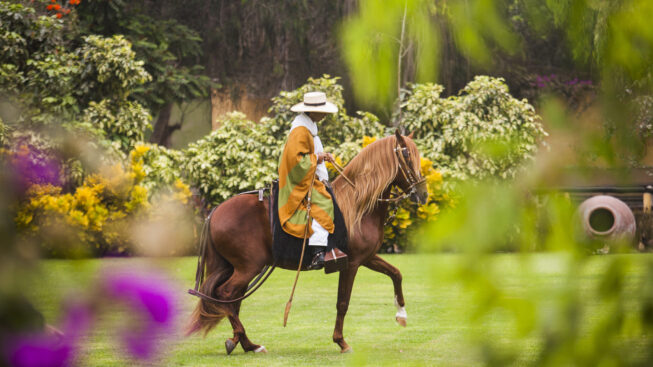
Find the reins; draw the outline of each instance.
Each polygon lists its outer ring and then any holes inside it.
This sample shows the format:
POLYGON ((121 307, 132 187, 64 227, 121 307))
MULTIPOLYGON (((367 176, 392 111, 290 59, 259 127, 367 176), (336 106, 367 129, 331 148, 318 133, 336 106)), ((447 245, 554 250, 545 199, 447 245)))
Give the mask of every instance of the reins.
POLYGON ((330 162, 339 173, 352 187, 356 188, 356 185, 344 174, 344 170, 339 164, 334 161, 330 162))

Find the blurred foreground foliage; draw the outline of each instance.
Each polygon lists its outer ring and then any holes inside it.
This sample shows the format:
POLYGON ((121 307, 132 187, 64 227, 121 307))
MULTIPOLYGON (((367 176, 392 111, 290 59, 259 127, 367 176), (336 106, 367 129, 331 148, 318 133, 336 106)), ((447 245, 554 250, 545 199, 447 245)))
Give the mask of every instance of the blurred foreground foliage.
MULTIPOLYGON (((465 93, 448 99, 418 98, 425 103, 402 103, 394 115, 405 115, 417 130, 425 125, 448 140, 432 140, 437 152, 459 151, 461 160, 443 161, 443 173, 451 167, 461 167, 466 181, 455 181, 456 204, 440 212, 438 220, 422 228, 417 240, 420 251, 457 252, 463 256, 432 273, 435 287, 452 286, 462 289, 457 311, 477 332, 468 340, 470 353, 479 364, 493 366, 518 365, 549 366, 641 366, 653 364, 653 297, 653 262, 644 263, 643 277, 628 278, 629 271, 634 265, 628 258, 617 255, 606 257, 607 267, 597 288, 585 289, 582 276, 591 266, 592 256, 604 242, 587 243, 578 231, 576 205, 566 194, 542 193, 542 188, 562 186, 563 169, 575 163, 622 169, 642 165, 650 142, 650 97, 653 93, 651 66, 653 62, 653 34, 648 23, 653 11, 651 1, 637 0, 496 1, 474 0, 459 2, 409 0, 392 2, 391 6, 381 8, 372 0, 362 0, 358 13, 350 18, 343 28, 343 45, 355 84, 366 84, 356 91, 359 99, 375 104, 385 104, 394 95, 406 94, 402 101, 417 98, 425 91, 436 96, 443 89, 427 84, 404 91, 386 87, 397 83, 396 75, 402 76, 400 34, 403 17, 423 17, 420 10, 433 16, 426 25, 410 23, 410 34, 428 34, 438 56, 451 52, 436 41, 446 35, 438 22, 445 21, 454 37, 455 47, 478 65, 489 65, 533 51, 527 42, 545 43, 561 34, 567 47, 553 52, 572 54, 574 62, 588 69, 593 78, 584 85, 595 85, 596 98, 584 110, 569 110, 578 105, 564 100, 579 85, 578 80, 560 82, 555 74, 533 81, 549 95, 538 101, 550 138, 551 150, 535 152, 532 141, 520 137, 521 132, 510 114, 494 113, 492 98, 472 109, 475 116, 487 116, 507 122, 506 136, 493 138, 494 129, 474 123, 474 117, 458 124, 459 131, 472 130, 471 139, 460 139, 437 122, 450 121, 445 114, 452 106, 438 111, 439 106, 465 102, 465 93), (522 266, 513 276, 522 279, 543 266, 531 253, 543 251, 563 260, 552 286, 517 293, 495 262, 496 252, 518 252, 522 266), (520 152, 535 158, 526 169, 511 169, 511 153, 520 152), (512 335, 502 337, 491 327, 494 322, 512 328, 512 335), (507 169, 507 180, 483 175, 495 168, 507 169), (534 352, 524 350, 525 340, 536 345, 534 352), (598 317, 589 317, 596 308, 606 310, 598 317), (372 47, 359 47, 371 41, 372 47), (483 156, 488 151, 498 155, 483 156)), ((537 138, 545 134, 533 123, 539 118, 517 101, 509 103, 508 111, 515 111, 537 138)), ((411 53, 415 64, 440 71, 431 54, 411 53)), ((610 243, 610 252, 632 252, 631 243, 610 243)), ((478 79, 486 91, 502 91, 478 79)))
POLYGON ((605 258, 606 266, 598 287, 586 288, 584 274, 592 269, 592 259, 604 242, 586 242, 583 237, 576 205, 565 194, 550 194, 534 197, 527 181, 520 179, 515 182, 488 180, 466 184, 456 189, 460 195, 455 207, 445 210, 437 221, 423 228, 417 239, 420 252, 456 252, 463 255, 432 274, 435 287, 461 287, 457 312, 478 332, 468 340, 470 353, 483 365, 494 366, 518 365, 551 366, 567 365, 580 366, 614 365, 619 366, 649 365, 652 359, 653 299, 650 294, 653 284, 653 263, 621 256, 620 252, 632 252, 632 243, 612 243, 610 249, 615 254, 605 258), (517 252, 520 265, 512 276, 516 279, 527 279, 537 272, 549 272, 557 276, 544 287, 517 292, 497 262, 497 252, 517 252), (552 263, 542 261, 542 251, 559 260, 557 269, 545 268, 552 263), (642 277, 628 278, 633 266, 645 266, 642 277), (512 331, 499 338, 492 325, 497 324, 512 331), (535 350, 523 349, 526 344, 535 345, 535 350), (600 309, 599 317, 589 317, 600 309))

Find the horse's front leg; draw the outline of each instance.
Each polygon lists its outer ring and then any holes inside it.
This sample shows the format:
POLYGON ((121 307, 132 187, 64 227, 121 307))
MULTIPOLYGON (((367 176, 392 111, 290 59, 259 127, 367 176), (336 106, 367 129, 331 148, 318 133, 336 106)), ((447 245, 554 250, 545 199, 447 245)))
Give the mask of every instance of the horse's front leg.
POLYGON ((341 349, 341 353, 346 353, 352 351, 351 347, 345 342, 343 335, 344 320, 348 307, 353 286, 353 284, 359 265, 350 263, 347 269, 341 271, 339 275, 339 281, 337 305, 336 304, 337 312, 336 322, 333 337, 333 341, 339 345, 341 349))
POLYGON ((402 326, 406 327, 407 315, 405 308, 405 303, 402 290, 402 276, 400 271, 395 267, 387 262, 377 255, 375 255, 362 265, 365 266, 372 270, 388 275, 393 281, 395 297, 395 305, 397 308, 397 312, 395 316, 396 321, 402 326))

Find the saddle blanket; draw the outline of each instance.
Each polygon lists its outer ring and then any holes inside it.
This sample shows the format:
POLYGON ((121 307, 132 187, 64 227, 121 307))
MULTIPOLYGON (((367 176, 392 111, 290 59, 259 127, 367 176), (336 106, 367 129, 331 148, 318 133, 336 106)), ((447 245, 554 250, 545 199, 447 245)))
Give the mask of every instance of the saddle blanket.
MULTIPOLYGON (((270 205, 272 217, 271 219, 273 243, 272 246, 272 252, 276 265, 284 268, 296 268, 302 251, 303 238, 298 238, 287 233, 282 229, 278 213, 278 181, 273 181, 270 199, 270 205)), ((334 232, 329 234, 328 239, 327 252, 333 248, 337 248, 346 253, 348 252, 347 246, 348 238, 346 227, 342 213, 337 203, 332 189, 326 184, 326 188, 332 198, 334 206, 334 223, 335 227, 334 232)), ((306 269, 312 260, 313 251, 312 250, 313 246, 308 246, 308 238, 306 241, 306 248, 302 262, 302 269, 306 269)))

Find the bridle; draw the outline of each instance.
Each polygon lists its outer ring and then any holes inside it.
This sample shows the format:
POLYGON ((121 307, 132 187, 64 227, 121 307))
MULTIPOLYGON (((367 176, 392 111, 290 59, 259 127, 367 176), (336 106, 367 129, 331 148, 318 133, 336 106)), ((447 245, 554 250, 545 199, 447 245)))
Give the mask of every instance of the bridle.
POLYGON ((378 198, 377 201, 395 203, 409 197, 417 192, 417 187, 426 181, 426 179, 412 169, 413 166, 410 152, 408 148, 399 144, 398 140, 394 150, 395 154, 397 158, 399 170, 408 184, 409 185, 407 189, 400 188, 403 192, 403 194, 397 194, 393 191, 390 192, 391 197, 386 199, 384 198, 378 198))

